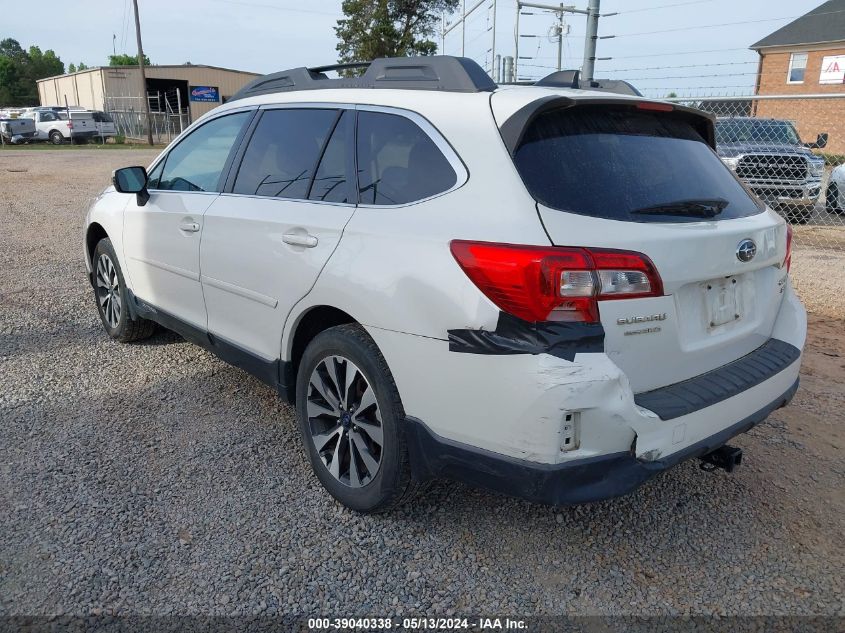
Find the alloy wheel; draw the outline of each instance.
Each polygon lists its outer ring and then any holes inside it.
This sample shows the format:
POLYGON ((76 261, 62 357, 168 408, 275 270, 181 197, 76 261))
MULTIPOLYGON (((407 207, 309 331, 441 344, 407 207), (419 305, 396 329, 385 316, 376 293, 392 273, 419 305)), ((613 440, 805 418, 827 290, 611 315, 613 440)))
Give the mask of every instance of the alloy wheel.
POLYGON ((355 488, 366 486, 375 478, 381 464, 383 447, 383 429, 380 407, 373 389, 361 370, 350 360, 342 356, 329 356, 319 362, 313 371, 309 381, 306 407, 311 440, 321 460, 332 476, 343 484, 355 488))
POLYGON ((98 303, 102 314, 111 329, 116 329, 120 320, 122 306, 119 281, 116 268, 110 257, 106 254, 101 254, 98 259, 96 270, 96 291, 98 303))

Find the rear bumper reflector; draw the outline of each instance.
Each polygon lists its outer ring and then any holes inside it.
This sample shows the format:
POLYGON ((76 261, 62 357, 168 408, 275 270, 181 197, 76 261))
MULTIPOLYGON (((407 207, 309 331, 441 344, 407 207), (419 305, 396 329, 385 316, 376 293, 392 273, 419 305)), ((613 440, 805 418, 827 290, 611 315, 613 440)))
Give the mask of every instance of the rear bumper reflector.
POLYGON ((800 358, 801 350, 779 339, 771 339, 763 345, 749 354, 723 366, 685 381, 634 395, 636 404, 655 413, 664 421, 683 416, 710 406, 739 394, 767 380, 793 363, 800 358))

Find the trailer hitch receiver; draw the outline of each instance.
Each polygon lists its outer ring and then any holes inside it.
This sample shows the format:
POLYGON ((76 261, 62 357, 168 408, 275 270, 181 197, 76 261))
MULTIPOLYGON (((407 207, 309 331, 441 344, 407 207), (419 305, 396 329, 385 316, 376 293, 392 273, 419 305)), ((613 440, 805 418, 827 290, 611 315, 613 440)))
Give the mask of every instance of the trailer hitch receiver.
POLYGON ((742 456, 743 452, 741 448, 725 445, 717 449, 700 457, 701 462, 700 465, 701 469, 706 471, 711 472, 717 469, 722 469, 730 473, 741 464, 742 456))

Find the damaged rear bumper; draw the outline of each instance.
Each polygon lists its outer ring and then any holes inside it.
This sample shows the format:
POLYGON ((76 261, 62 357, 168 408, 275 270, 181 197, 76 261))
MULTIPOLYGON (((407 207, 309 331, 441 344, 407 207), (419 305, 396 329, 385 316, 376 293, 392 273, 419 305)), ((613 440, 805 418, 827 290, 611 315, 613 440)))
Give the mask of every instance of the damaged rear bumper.
POLYGON ((657 474, 683 461, 706 454, 720 447, 737 435, 746 432, 763 420, 773 411, 788 404, 798 388, 797 379, 786 391, 764 407, 734 424, 679 451, 652 461, 638 459, 633 451, 613 453, 556 464, 544 464, 510 457, 443 438, 433 432, 420 420, 407 418, 406 435, 413 476, 419 480, 446 478, 538 503, 554 505, 569 505, 608 499, 629 493, 657 474))

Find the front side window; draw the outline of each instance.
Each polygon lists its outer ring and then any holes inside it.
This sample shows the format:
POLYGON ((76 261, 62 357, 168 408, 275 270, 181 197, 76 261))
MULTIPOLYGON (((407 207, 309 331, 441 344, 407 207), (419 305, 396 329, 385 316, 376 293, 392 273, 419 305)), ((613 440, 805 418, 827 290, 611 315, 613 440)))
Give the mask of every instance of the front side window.
POLYGON ((279 109, 265 111, 250 140, 242 161, 234 184, 233 193, 282 198, 306 199, 315 167, 338 114, 334 109, 279 109))
POLYGON ((805 53, 792 53, 790 57, 790 61, 788 73, 787 83, 803 83, 804 81, 808 55, 805 53))
POLYGON ((171 150, 165 159, 157 189, 174 191, 193 192, 217 191, 220 178, 231 150, 242 128, 252 114, 251 112, 240 112, 214 119, 195 130, 171 150))
POLYGON ((431 138, 418 126, 406 117, 392 114, 362 111, 358 116, 357 148, 359 199, 361 204, 380 205, 405 204, 427 198, 452 188, 457 181, 457 175, 449 162, 431 138))
POLYGON ((161 160, 148 174, 147 184, 147 188, 154 190, 159 189, 159 184, 164 164, 164 160, 161 160))

